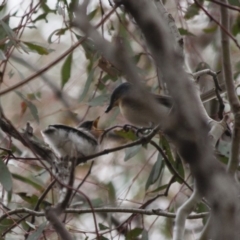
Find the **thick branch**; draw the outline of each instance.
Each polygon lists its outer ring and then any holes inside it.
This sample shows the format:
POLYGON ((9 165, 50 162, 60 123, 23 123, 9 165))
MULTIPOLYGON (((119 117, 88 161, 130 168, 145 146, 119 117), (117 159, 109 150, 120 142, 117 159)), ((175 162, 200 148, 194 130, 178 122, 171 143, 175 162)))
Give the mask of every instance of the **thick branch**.
MULTIPOLYGON (((222 52, 222 62, 225 82, 229 101, 232 111, 234 115, 234 124, 232 140, 231 152, 230 159, 228 163, 228 171, 233 174, 235 173, 239 163, 240 136, 240 105, 238 97, 236 92, 235 89, 232 71, 231 57, 230 52, 230 48, 229 37, 226 32, 221 29, 222 52)), ((223 27, 228 31, 230 29, 229 26, 229 15, 227 7, 221 6, 221 19, 223 27)), ((227 3, 227 1, 223 0, 222 1, 223 3, 227 3)))

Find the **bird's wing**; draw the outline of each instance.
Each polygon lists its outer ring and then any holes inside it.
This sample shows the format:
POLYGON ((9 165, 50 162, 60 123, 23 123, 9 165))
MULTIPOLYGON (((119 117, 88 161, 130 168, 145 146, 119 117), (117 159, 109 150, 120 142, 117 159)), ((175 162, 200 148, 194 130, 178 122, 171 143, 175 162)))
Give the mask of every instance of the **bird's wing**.
POLYGON ((172 97, 164 95, 160 95, 154 94, 155 99, 161 104, 169 108, 171 108, 173 104, 173 102, 172 97))

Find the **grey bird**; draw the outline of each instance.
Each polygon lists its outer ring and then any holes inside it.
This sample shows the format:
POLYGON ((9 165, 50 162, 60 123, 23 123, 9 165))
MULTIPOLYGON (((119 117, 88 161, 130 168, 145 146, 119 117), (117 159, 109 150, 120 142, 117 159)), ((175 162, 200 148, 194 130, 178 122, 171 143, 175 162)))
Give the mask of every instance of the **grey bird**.
MULTIPOLYGON (((119 106, 121 114, 131 123, 137 126, 144 127, 152 127, 152 123, 148 121, 150 120, 149 119, 147 99, 146 100, 146 105, 144 106, 140 103, 139 102, 135 95, 136 90, 132 84, 128 82, 127 82, 120 84, 113 92, 110 98, 110 102, 105 112, 106 113, 110 112, 115 106, 119 106)), ((158 104, 160 104, 165 107, 165 108, 170 110, 173 105, 172 97, 168 96, 160 95, 153 94, 154 98, 158 104)))

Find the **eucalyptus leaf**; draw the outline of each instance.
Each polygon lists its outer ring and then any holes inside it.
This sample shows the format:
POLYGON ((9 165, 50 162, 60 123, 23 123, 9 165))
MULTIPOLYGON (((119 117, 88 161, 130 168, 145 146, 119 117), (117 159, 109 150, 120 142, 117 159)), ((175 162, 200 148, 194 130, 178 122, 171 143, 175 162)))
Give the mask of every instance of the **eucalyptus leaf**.
POLYGON ((141 240, 148 240, 149 238, 148 237, 148 233, 145 229, 142 231, 142 235, 141 240))
MULTIPOLYGON (((173 166, 175 167, 175 160, 172 153, 170 146, 166 138, 165 137, 161 137, 160 144, 161 146, 162 144, 163 149, 164 149, 169 161, 172 165, 173 166)), ((174 174, 171 168, 170 168, 168 163, 166 161, 166 164, 169 170, 172 174, 174 174)))
POLYGON ((61 77, 62 79, 61 84, 61 88, 65 87, 64 86, 68 81, 71 75, 71 71, 72 59, 72 54, 73 53, 69 54, 64 63, 61 70, 61 77))
POLYGON ((47 225, 47 221, 45 222, 44 222, 39 226, 37 230, 28 236, 27 240, 38 240, 42 234, 44 229, 45 229, 46 225, 47 225))
POLYGON ((86 97, 86 93, 87 94, 91 84, 94 78, 94 73, 95 69, 93 68, 90 72, 86 81, 84 89, 79 99, 79 103, 80 102, 86 97))
POLYGON ((150 193, 154 193, 159 192, 167 188, 168 186, 168 184, 165 184, 161 186, 156 188, 156 189, 149 191, 147 192, 150 193))
MULTIPOLYGON (((1 222, 0 227, 0 233, 2 233, 7 230, 20 219, 18 218, 13 218, 13 216, 11 216, 11 217, 3 219, 1 222)), ((1 240, 5 240, 2 238, 0 238, 1 240)))
POLYGON ((25 192, 20 192, 16 194, 21 197, 24 201, 32 205, 36 205, 37 202, 39 198, 35 195, 33 194, 34 195, 29 195, 25 192))
POLYGON ((190 19, 199 14, 199 7, 194 3, 192 4, 188 7, 186 12, 184 18, 188 20, 189 19, 190 19))
POLYGON ((106 230, 110 228, 100 223, 98 225, 100 230, 106 230))
POLYGON ((0 20, 0 23, 5 31, 9 38, 16 43, 15 38, 16 40, 16 35, 14 31, 10 28, 8 24, 2 20, 0 20))
POLYGON ((126 161, 133 157, 134 156, 139 152, 142 147, 141 145, 135 145, 137 146, 133 146, 125 149, 125 154, 124 161, 126 161))
POLYGON ((101 106, 106 102, 109 100, 110 96, 109 94, 104 94, 102 95, 101 95, 93 99, 89 102, 87 103, 91 106, 101 106))
POLYGON ((137 140, 137 138, 136 134, 133 130, 129 129, 130 130, 126 131, 122 129, 120 130, 114 130, 114 133, 119 136, 125 139, 127 139, 133 141, 137 140))
POLYGON ((142 234, 143 230, 142 228, 137 228, 133 229, 127 232, 126 239, 127 240, 135 240, 138 236, 142 234))
POLYGON ((202 31, 206 33, 212 33, 216 32, 217 28, 218 30, 218 25, 216 24, 215 26, 208 28, 204 28, 202 31))
POLYGON ((114 186, 112 182, 109 182, 107 186, 108 187, 109 199, 112 204, 114 204, 116 201, 116 192, 114 186))
POLYGON ((47 41, 49 42, 47 43, 53 43, 52 38, 54 35, 61 36, 59 35, 64 35, 65 33, 68 29, 69 28, 60 28, 62 29, 57 29, 52 32, 49 36, 47 41))
POLYGON ((195 35, 186 29, 182 28, 178 28, 179 33, 184 36, 195 36, 195 35))
POLYGON ((12 178, 11 174, 8 169, 7 165, 0 159, 0 182, 5 190, 7 191, 11 191, 12 189, 12 178))
POLYGON ((100 238, 100 240, 109 240, 109 238, 107 238, 101 235, 100 238))
POLYGON ((148 189, 150 185, 154 184, 158 179, 163 169, 162 167, 163 163, 163 159, 160 153, 159 152, 157 160, 153 166, 150 173, 145 186, 145 190, 147 190, 148 189))
POLYGON ((240 15, 238 14, 237 18, 235 20, 234 24, 232 24, 232 29, 231 29, 234 36, 238 35, 240 32, 240 15))
POLYGON ((48 23, 47 17, 48 13, 44 13, 39 15, 33 20, 31 21, 34 23, 35 23, 40 20, 45 20, 46 23, 48 23))
POLYGON ((12 177, 15 179, 30 185, 35 188, 35 189, 40 191, 44 191, 44 187, 38 183, 30 179, 30 177, 26 177, 15 173, 12 173, 12 177))
POLYGON ((240 7, 240 3, 239 0, 228 0, 228 3, 231 5, 240 7))
POLYGON ((36 106, 30 101, 27 99, 26 98, 21 92, 17 91, 15 91, 18 96, 25 102, 31 113, 33 117, 37 122, 38 123, 39 123, 39 119, 38 110, 36 106))
POLYGON ((40 45, 39 43, 29 42, 24 41, 21 43, 24 43, 29 49, 30 50, 33 52, 38 53, 40 55, 48 55, 51 51, 52 53, 53 49, 49 49, 40 45))
POLYGON ((0 49, 0 60, 6 60, 6 57, 3 51, 0 49))

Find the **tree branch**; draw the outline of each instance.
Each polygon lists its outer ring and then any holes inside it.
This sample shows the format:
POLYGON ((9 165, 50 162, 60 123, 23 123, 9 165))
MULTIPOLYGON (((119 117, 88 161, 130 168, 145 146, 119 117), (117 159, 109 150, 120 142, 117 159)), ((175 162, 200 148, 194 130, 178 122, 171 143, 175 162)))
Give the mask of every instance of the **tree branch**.
MULTIPOLYGON (((236 171, 239 163, 240 136, 240 105, 238 97, 236 92, 235 89, 232 71, 231 57, 230 52, 230 48, 229 37, 227 33, 221 29, 222 52, 222 62, 225 82, 229 101, 231 108, 232 111, 234 115, 234 123, 232 141, 230 158, 228 164, 228 170, 231 174, 235 174, 236 171)), ((221 6, 221 20, 224 30, 225 28, 228 32, 230 28, 229 23, 229 15, 227 7, 221 6)), ((222 0, 223 3, 226 3, 226 0, 222 0)))

